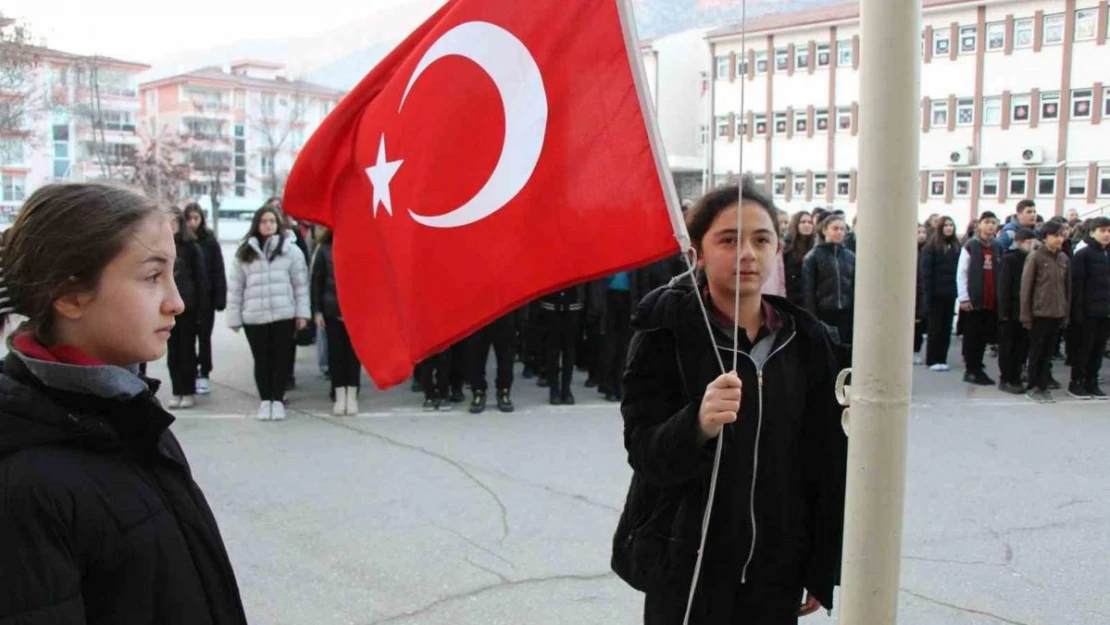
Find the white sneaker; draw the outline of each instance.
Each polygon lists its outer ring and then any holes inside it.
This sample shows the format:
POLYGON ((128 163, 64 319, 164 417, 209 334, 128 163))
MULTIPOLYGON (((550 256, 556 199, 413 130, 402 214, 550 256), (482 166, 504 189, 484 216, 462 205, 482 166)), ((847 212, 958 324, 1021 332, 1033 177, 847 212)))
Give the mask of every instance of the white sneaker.
POLYGON ((346 408, 345 412, 347 416, 356 416, 359 414, 358 395, 358 387, 346 387, 346 408))
POLYGON ((929 367, 931 371, 938 372, 945 372, 950 370, 947 364, 938 363, 933 365, 929 367))
POLYGON ((264 421, 270 421, 272 413, 272 402, 268 401, 262 401, 260 404, 257 416, 257 420, 264 421))
POLYGON ((281 421, 286 419, 286 412, 284 403, 280 401, 272 401, 271 419, 275 421, 281 421))
POLYGON ((180 406, 181 409, 189 409, 195 407, 195 396, 191 395, 181 397, 180 406))
POLYGON ((177 409, 181 407, 182 403, 182 396, 173 396, 169 401, 167 405, 169 409, 177 409))
POLYGON ((210 379, 202 377, 197 379, 196 384, 196 388, 197 394, 204 395, 210 394, 211 390, 210 379))
POLYGON ((916 367, 916 365, 922 365, 924 362, 920 355, 915 354, 913 357, 913 363, 916 367))
POLYGON ((346 387, 337 387, 334 389, 335 395, 335 402, 334 402, 332 414, 336 416, 342 416, 346 414, 347 396, 347 391, 346 387))

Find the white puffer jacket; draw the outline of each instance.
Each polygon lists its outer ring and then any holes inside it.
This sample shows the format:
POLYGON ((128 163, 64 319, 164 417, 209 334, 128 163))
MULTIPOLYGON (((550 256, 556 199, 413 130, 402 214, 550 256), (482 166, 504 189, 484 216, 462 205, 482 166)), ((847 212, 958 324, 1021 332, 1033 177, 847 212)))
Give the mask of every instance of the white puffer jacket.
POLYGON ((237 259, 233 262, 228 287, 226 315, 228 325, 233 328, 244 325, 259 325, 297 318, 311 319, 309 282, 306 259, 291 235, 283 238, 272 236, 267 239, 265 249, 261 248, 257 238, 253 237, 247 242, 259 256, 248 264, 237 259), (269 260, 279 242, 283 240, 281 253, 269 260))

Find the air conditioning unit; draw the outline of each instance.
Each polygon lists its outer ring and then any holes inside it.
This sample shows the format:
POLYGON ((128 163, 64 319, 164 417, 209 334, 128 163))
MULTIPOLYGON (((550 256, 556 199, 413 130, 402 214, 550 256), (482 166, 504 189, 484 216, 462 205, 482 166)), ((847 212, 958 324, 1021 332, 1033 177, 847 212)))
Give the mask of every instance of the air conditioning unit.
POLYGON ((1040 164, 1044 162, 1044 152, 1042 147, 1030 147, 1025 149, 1021 153, 1021 159, 1023 164, 1030 165, 1040 164))
POLYGON ((966 147, 950 152, 948 164, 951 167, 966 166, 971 164, 972 158, 972 148, 966 147))

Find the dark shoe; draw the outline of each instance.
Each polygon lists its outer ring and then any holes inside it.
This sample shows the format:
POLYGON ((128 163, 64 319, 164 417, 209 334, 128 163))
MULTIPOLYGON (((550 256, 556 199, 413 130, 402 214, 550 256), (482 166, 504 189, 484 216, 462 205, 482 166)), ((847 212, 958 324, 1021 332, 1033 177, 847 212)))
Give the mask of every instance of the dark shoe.
POLYGON ((598 386, 598 382, 592 377, 588 377, 585 383, 585 388, 595 388, 598 386))
POLYGON ((497 399, 497 405, 499 410, 504 413, 509 413, 513 412, 515 408, 510 398, 510 391, 506 389, 499 391, 497 399))
POLYGON ((423 410, 427 412, 433 411, 437 409, 436 401, 431 398, 426 398, 423 403, 423 410))
POLYGON ((556 389, 552 389, 549 394, 549 403, 554 406, 562 405, 562 395, 556 389))
POLYGON ((1077 381, 1073 381, 1069 385, 1067 391, 1070 396, 1077 399, 1087 400, 1092 398, 1086 389, 1084 384, 1077 381))
POLYGON ((537 381, 537 386, 540 388, 548 388, 550 385, 548 380, 545 376, 540 376, 537 381))
POLYGON ((465 401, 465 396, 461 388, 456 390, 452 390, 449 397, 449 401, 452 403, 461 403, 465 401))
POLYGON ((993 380, 983 372, 967 372, 964 377, 964 382, 980 386, 995 386, 995 381, 993 380))
POLYGON ((486 391, 476 390, 474 392, 472 401, 469 408, 469 412, 472 414, 481 414, 486 408, 486 391))
POLYGON ((1025 389, 1021 385, 1010 383, 1004 383, 999 383, 999 389, 1003 392, 1016 395, 1021 395, 1025 393, 1025 389))
POLYGON ((567 390, 561 394, 562 404, 565 405, 575 405, 576 401, 574 396, 571 391, 567 390))
POLYGON ((450 410, 452 406, 448 400, 444 398, 438 398, 433 401, 435 411, 446 410, 450 410))
POLYGON ((1085 390, 1090 397, 1097 400, 1107 400, 1108 396, 1102 390, 1097 383, 1092 384, 1088 384, 1085 386, 1085 390))
POLYGON ((1060 390, 1063 386, 1053 378, 1050 377, 1047 384, 1046 390, 1060 390))
POLYGON ((1026 397, 1035 402, 1040 404, 1049 403, 1051 398, 1046 391, 1042 391, 1038 389, 1029 389, 1026 393, 1026 397))
POLYGON ((531 379, 535 377, 535 372, 531 365, 525 365, 522 372, 522 378, 527 379, 531 379))
POLYGON ((291 390, 296 388, 296 379, 294 375, 290 375, 287 379, 286 388, 287 390, 291 390))
POLYGON ((609 402, 616 402, 620 401, 620 400, 616 393, 610 392, 605 394, 605 400, 609 402))

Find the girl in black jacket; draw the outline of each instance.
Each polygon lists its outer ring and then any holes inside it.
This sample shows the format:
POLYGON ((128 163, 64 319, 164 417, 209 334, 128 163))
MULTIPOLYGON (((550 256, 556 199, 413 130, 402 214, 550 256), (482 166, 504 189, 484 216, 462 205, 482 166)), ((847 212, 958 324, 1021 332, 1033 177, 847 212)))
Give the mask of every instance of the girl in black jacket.
POLYGON ((957 272, 961 246, 956 234, 957 230, 954 220, 949 217, 943 217, 938 227, 922 250, 919 262, 925 300, 924 305, 927 316, 927 334, 926 363, 932 371, 948 371, 947 358, 950 345, 957 293, 957 272))
POLYGON ((12 334, 0 377, 0 583, 0 621, 25 625, 81 624, 244 625, 246 621, 233 571, 216 522, 169 427, 174 420, 154 398, 159 382, 139 376, 137 364, 162 357, 176 318, 186 309, 172 276, 175 248, 169 215, 156 203, 131 190, 102 183, 45 185, 27 199, 8 233, 0 262, 5 285, 3 311, 28 317, 12 334))
POLYGON ((816 241, 814 219, 808 212, 798 212, 792 216, 789 226, 789 241, 786 245, 783 255, 786 287, 786 297, 792 303, 798 306, 804 306, 804 301, 802 283, 802 270, 804 258, 812 250, 816 241))
POLYGON ((351 342, 340 310, 336 284, 332 245, 333 239, 332 233, 329 229, 322 235, 313 260, 311 274, 311 306, 316 327, 325 330, 328 349, 328 367, 334 398, 333 414, 340 416, 354 416, 358 414, 358 396, 360 388, 361 365, 351 342))
POLYGON ((838 330, 840 341, 845 345, 851 346, 853 321, 855 256, 843 243, 847 230, 843 217, 831 213, 818 226, 824 240, 808 253, 803 262, 802 281, 803 306, 824 322, 838 330))
POLYGON ((624 380, 624 442, 634 474, 614 539, 612 567, 627 583, 646 593, 645 624, 680 625, 687 610, 718 436, 723 446, 717 489, 690 616, 691 624, 750 623, 785 625, 823 607, 830 609, 840 562, 846 445, 833 392, 838 357, 826 327, 807 312, 778 297, 760 294, 780 247, 773 204, 744 179, 741 242, 736 238, 738 186, 724 187, 704 196, 688 215, 689 233, 699 254, 697 287, 678 281, 645 297, 633 318, 634 333, 624 380), (740 315, 734 316, 737 251, 742 255, 739 279, 740 315), (721 374, 733 364, 732 344, 737 331, 740 351, 736 373, 721 374))
POLYGON ((197 387, 197 333, 201 320, 207 317, 211 308, 209 276, 201 249, 191 231, 186 225, 184 215, 175 210, 173 223, 176 258, 173 269, 175 282, 185 307, 171 333, 167 356, 173 396, 169 403, 171 409, 187 409, 194 406, 197 387))
POLYGON ((226 308, 227 287, 225 266, 221 247, 214 233, 207 226, 204 211, 195 203, 189 203, 184 210, 186 224, 195 237, 202 251, 208 277, 209 296, 210 306, 201 311, 197 332, 199 351, 198 355, 199 367, 197 382, 197 393, 203 395, 210 393, 210 374, 213 369, 211 337, 214 329, 215 313, 226 308))

